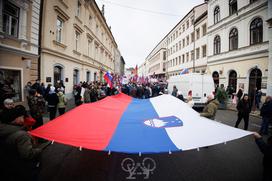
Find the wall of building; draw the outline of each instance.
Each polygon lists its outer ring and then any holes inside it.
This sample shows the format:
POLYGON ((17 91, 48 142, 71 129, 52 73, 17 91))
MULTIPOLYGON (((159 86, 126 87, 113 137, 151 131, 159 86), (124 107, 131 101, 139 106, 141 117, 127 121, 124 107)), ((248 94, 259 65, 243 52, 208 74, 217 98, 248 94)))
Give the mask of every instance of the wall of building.
MULTIPOLYGON (((39 26, 40 0, 26 1, 14 1, 0 0, 0 75, 1 73, 0 83, 6 86, 11 88, 16 93, 16 97, 12 97, 17 104, 21 104, 26 105, 26 92, 24 88, 28 81, 34 82, 38 77, 38 48, 39 26), (18 10, 17 25, 17 34, 13 34, 9 32, 4 30, 4 20, 3 16, 5 12, 4 11, 4 3, 9 3, 18 10)), ((5 95, 5 90, 1 90, 1 96, 5 95)), ((2 102, 2 96, 1 99, 2 102)))
MULTIPOLYGON (((110 29, 106 23, 105 19, 94 1, 86 1, 80 0, 76 1, 60 0, 53 1, 45 0, 44 3, 42 37, 41 79, 48 84, 54 84, 54 66, 58 65, 63 68, 62 78, 67 89, 66 93, 71 93, 73 88, 73 70, 79 70, 79 81, 87 81, 87 72, 89 71, 91 75, 89 81, 99 80, 103 81, 103 74, 107 71, 113 72, 116 67, 115 63, 119 64, 121 55, 110 29), (61 32, 61 39, 57 39, 58 30, 57 23, 58 18, 63 24, 61 32), (76 41, 76 33, 79 35, 76 41), (94 72, 97 76, 95 77, 94 72)), ((121 71, 119 67, 117 71, 121 71)))

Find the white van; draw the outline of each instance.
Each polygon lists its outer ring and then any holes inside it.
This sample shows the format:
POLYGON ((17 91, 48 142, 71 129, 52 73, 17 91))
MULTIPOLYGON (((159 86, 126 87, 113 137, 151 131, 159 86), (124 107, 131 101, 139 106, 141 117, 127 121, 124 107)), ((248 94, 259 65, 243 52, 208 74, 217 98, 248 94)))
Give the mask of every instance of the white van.
POLYGON ((185 99, 188 97, 188 93, 190 92, 192 93, 192 97, 195 104, 194 107, 204 107, 205 104, 207 99, 207 96, 214 92, 215 88, 213 79, 211 75, 196 73, 190 73, 188 74, 178 75, 170 77, 168 80, 168 93, 171 94, 173 90, 173 88, 174 84, 177 88, 179 92, 180 90, 185 99))

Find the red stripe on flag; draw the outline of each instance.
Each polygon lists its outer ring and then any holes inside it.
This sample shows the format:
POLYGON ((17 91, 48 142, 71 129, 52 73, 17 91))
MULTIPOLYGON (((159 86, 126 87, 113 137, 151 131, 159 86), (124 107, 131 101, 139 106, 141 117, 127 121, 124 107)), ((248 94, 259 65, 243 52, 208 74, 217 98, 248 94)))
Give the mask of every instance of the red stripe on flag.
POLYGON ((94 150, 103 150, 107 146, 111 139, 117 127, 123 113, 132 100, 132 98, 124 94, 119 94, 115 96, 108 97, 100 101, 93 103, 84 104, 74 109, 38 128, 30 132, 31 135, 43 138, 48 140, 55 141, 61 143, 78 147, 86 148, 94 150))

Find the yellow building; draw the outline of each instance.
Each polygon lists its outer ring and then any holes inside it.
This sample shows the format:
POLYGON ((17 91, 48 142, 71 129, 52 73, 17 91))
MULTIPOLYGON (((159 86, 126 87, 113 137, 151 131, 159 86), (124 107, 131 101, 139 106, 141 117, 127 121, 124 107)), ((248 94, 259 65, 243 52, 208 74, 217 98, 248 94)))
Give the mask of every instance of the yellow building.
POLYGON ((40 4, 40 0, 34 0, 30 1, 22 0, 0 0, 0 103, 2 103, 3 99, 10 97, 17 103, 21 103, 25 101, 24 87, 28 81, 34 82, 38 77, 38 62, 39 28, 40 4))
POLYGON ((107 24, 102 12, 99 9, 95 1, 91 0, 44 0, 43 4, 42 25, 41 50, 41 81, 47 84, 55 84, 58 80, 62 80, 66 88, 66 92, 68 96, 72 94, 73 86, 81 81, 92 81, 101 80, 105 71, 114 71, 115 53, 118 48, 110 29, 107 24))

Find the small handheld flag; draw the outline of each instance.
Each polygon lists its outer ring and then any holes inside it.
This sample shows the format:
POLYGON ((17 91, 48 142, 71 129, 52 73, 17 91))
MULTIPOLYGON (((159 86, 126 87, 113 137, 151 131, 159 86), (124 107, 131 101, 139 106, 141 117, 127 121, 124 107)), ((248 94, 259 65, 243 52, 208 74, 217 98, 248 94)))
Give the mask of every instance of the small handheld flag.
POLYGON ((111 88, 113 88, 113 83, 112 82, 113 78, 109 72, 106 72, 105 76, 104 74, 104 78, 110 87, 111 88))

